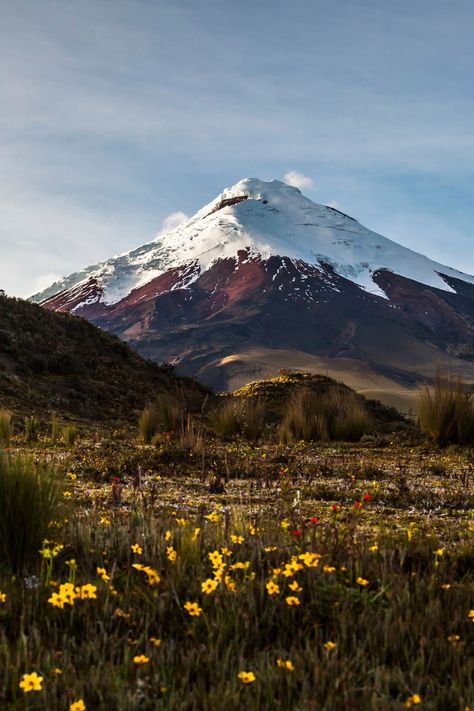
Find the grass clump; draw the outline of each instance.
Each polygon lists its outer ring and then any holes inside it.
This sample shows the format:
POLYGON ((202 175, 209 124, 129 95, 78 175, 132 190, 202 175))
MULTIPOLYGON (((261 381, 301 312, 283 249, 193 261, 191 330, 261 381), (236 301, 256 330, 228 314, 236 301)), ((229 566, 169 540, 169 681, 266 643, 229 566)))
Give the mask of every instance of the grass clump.
POLYGON ((332 389, 327 392, 318 394, 309 390, 303 390, 296 394, 290 401, 278 432, 281 443, 287 444, 298 440, 315 441, 340 440, 345 441, 359 441, 363 435, 368 433, 371 428, 371 420, 366 410, 355 394, 350 391, 332 389))
POLYGON ((59 501, 59 488, 55 473, 45 464, 36 464, 30 457, 22 456, 13 458, 5 455, 0 455, 0 560, 11 572, 18 573, 24 571, 30 563, 38 560, 38 552, 44 539, 48 536, 50 522, 55 518, 59 501))
POLYGON ((68 424, 70 425, 65 425, 62 429, 62 438, 64 443, 66 447, 73 447, 77 439, 79 432, 77 426, 73 424, 68 424))
POLYGON ((418 403, 418 413, 421 430, 426 434, 437 444, 442 447, 452 444, 466 445, 474 443, 474 405, 471 393, 467 392, 460 378, 454 379, 438 370, 433 386, 426 386, 420 391, 418 403))
POLYGON ((12 413, 6 410, 0 410, 0 444, 4 447, 9 447, 10 441, 12 434, 12 426, 11 422, 12 418, 12 413))
POLYGON ((38 419, 33 416, 25 417, 24 424, 24 431, 26 440, 29 444, 37 441, 40 433, 40 423, 38 419))
POLYGON ((181 413, 178 404, 174 398, 167 395, 162 395, 156 402, 148 404, 141 413, 139 420, 139 431, 142 439, 145 444, 150 444, 153 440, 155 436, 161 433, 173 433, 178 431, 182 421, 181 413))
POLYGON ((265 405, 259 400, 254 398, 241 397, 227 400, 214 411, 211 416, 212 424, 217 434, 223 439, 231 439, 239 436, 250 441, 256 441, 262 436, 265 426, 265 405))

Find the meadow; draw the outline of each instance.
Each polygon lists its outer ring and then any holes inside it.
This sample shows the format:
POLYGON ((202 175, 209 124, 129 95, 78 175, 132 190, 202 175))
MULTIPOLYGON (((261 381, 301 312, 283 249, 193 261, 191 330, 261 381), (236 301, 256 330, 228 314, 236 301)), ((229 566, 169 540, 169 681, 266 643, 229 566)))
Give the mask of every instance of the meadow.
POLYGON ((321 709, 335 711, 417 708, 444 711, 474 709, 474 584, 473 449, 457 445, 441 449, 430 444, 413 428, 366 437, 361 442, 249 441, 242 437, 204 439, 198 434, 161 432, 145 445, 136 428, 76 425, 59 430, 57 421, 44 433, 30 422, 5 441, 1 464, 2 502, 0 588, 0 708, 5 709, 91 710, 174 709, 321 709), (18 485, 29 478, 30 483, 19 496, 18 485))

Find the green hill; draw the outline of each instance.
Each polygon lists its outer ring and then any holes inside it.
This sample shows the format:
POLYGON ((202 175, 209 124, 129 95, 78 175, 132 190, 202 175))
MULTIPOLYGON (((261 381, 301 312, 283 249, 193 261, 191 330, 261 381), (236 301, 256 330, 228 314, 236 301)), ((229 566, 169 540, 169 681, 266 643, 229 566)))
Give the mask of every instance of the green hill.
POLYGON ((135 420, 138 411, 161 392, 173 393, 189 405, 198 404, 205 394, 203 388, 190 379, 177 377, 169 366, 160 366, 144 359, 117 338, 103 331, 81 318, 65 314, 48 311, 34 304, 1 295, 0 300, 0 407, 7 408, 23 413, 53 411, 67 415, 96 421, 105 420, 135 420))

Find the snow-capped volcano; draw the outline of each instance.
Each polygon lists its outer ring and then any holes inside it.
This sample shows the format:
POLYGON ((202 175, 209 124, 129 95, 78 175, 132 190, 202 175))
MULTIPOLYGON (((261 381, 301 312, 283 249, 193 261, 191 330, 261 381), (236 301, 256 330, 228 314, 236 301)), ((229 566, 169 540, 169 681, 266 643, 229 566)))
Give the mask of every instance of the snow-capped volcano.
POLYGON ((77 287, 93 278, 97 287, 94 295, 86 292, 86 298, 74 306, 74 310, 99 300, 106 305, 116 304, 133 290, 143 286, 168 271, 178 269, 180 278, 171 288, 187 287, 218 260, 236 257, 244 249, 250 256, 266 260, 272 256, 282 256, 316 266, 329 264, 336 272, 369 292, 386 298, 386 294, 373 279, 373 274, 382 268, 427 285, 453 291, 443 275, 474 283, 474 278, 435 262, 364 227, 354 219, 331 207, 314 203, 295 188, 277 180, 266 182, 255 179, 244 179, 222 192, 218 197, 176 228, 137 249, 88 268, 57 282, 33 299, 42 301, 59 292, 73 288, 77 297, 77 287))
MULTIPOLYGON (((263 374, 255 364, 259 357, 264 363, 279 350, 283 351, 277 365, 291 368, 293 356, 325 359, 323 366, 328 370, 327 359, 348 358, 370 368, 406 380, 415 379, 439 362, 462 369, 474 363, 474 277, 433 261, 366 228, 356 220, 331 207, 314 203, 296 188, 279 181, 242 180, 228 188, 184 223, 141 247, 66 277, 32 298, 46 307, 79 314, 129 340, 141 353, 156 360, 177 362, 184 371, 226 387, 244 361, 246 374, 263 374), (257 349, 259 356, 248 356, 257 349)), ((263 365, 265 375, 273 366, 263 365)))

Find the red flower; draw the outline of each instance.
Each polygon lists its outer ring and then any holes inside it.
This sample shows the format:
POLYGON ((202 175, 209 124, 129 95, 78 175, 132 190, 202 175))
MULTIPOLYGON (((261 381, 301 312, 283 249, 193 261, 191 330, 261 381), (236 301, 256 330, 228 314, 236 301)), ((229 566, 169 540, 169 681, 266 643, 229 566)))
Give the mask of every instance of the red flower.
POLYGON ((359 501, 355 501, 353 505, 355 509, 356 508, 360 508, 361 506, 361 502, 359 501))
POLYGON ((113 476, 112 479, 112 481, 116 482, 120 482, 120 477, 118 476, 113 476))
POLYGON ((372 498, 370 494, 366 492, 365 494, 364 492, 363 499, 365 501, 370 501, 372 498))
POLYGON ((338 506, 335 504, 331 506, 332 511, 336 511, 338 510, 338 506))
POLYGON ((296 529, 292 532, 293 536, 298 537, 302 535, 302 534, 301 530, 297 529, 296 529))
POLYGON ((314 525, 317 524, 319 519, 317 517, 313 517, 310 519, 310 523, 314 525))

